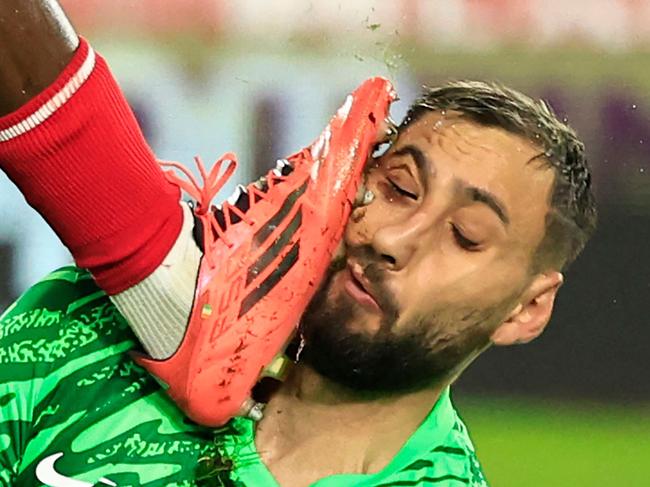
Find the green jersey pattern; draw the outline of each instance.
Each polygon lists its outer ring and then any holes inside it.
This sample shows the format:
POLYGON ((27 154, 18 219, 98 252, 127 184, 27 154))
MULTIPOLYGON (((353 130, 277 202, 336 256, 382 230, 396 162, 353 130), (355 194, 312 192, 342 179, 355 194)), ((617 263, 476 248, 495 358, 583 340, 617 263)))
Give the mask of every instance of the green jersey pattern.
MULTIPOLYGON (((212 486, 273 487, 278 485, 255 451, 253 422, 239 417, 218 430, 199 427, 188 420, 167 397, 159 384, 131 360, 130 352, 137 348, 137 343, 124 319, 86 272, 70 266, 55 272, 34 286, 0 317, 0 487, 31 486, 71 487, 114 486, 212 486)), ((386 468, 374 475, 334 475, 312 484, 319 487, 359 486, 378 487, 398 486, 482 487, 486 484, 464 425, 457 415, 446 391, 423 423, 386 468)))
POLYGON ((99 291, 88 274, 74 268, 66 268, 55 273, 29 290, 0 320, 0 486, 40 486, 36 473, 37 465, 53 455, 59 456, 54 465, 58 474, 94 485, 104 478, 109 481, 103 485, 190 486, 200 459, 214 450, 213 433, 189 423, 165 396, 158 384, 132 361, 127 352, 137 345, 126 323, 103 293, 99 291))

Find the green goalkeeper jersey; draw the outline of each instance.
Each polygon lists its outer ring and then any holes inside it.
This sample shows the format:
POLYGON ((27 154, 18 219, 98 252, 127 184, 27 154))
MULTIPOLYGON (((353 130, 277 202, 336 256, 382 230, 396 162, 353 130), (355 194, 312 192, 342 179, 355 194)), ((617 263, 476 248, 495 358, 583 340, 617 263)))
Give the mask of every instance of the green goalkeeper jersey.
MULTIPOLYGON (((0 486, 90 487, 95 486, 225 486, 270 487, 278 485, 257 454, 254 442, 254 422, 238 417, 219 430, 200 427, 188 420, 167 397, 157 382, 134 363, 128 353, 138 346, 124 319, 86 272, 70 266, 55 272, 34 286, 0 317, 0 486)), ((406 486, 473 487, 486 485, 465 427, 453 408, 447 390, 440 398, 426 419, 382 472, 370 475, 346 474, 325 477, 312 485, 320 487, 357 486, 406 486)))

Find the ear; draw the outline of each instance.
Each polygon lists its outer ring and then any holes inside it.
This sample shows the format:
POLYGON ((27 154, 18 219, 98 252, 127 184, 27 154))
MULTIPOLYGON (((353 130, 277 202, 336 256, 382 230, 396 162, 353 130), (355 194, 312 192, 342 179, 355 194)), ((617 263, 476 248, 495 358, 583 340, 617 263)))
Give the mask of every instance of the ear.
POLYGON ((550 320, 556 295, 563 282, 563 277, 561 273, 555 271, 537 275, 522 296, 521 300, 506 319, 493 333, 491 337, 492 343, 496 345, 509 345, 530 342, 541 334, 550 320))

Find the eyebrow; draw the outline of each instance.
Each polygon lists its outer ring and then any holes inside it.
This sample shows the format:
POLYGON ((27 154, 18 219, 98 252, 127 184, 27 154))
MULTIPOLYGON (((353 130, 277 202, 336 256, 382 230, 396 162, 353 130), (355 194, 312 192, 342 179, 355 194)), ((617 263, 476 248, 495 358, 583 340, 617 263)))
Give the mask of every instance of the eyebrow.
POLYGON ((472 186, 465 186, 463 182, 459 181, 462 186, 464 186, 463 190, 469 199, 475 202, 483 203, 493 210, 502 222, 507 226, 509 225, 510 221, 509 215, 505 209, 505 205, 493 194, 483 189, 472 186))
MULTIPOLYGON (((510 219, 503 203, 492 193, 484 189, 469 185, 463 181, 457 178, 456 182, 460 191, 471 201, 484 204, 492 210, 507 227, 510 223, 510 219)), ((429 178, 436 175, 436 169, 434 164, 423 151, 416 146, 409 144, 395 150, 394 154, 399 156, 410 155, 415 163, 420 178, 427 191, 429 178)))

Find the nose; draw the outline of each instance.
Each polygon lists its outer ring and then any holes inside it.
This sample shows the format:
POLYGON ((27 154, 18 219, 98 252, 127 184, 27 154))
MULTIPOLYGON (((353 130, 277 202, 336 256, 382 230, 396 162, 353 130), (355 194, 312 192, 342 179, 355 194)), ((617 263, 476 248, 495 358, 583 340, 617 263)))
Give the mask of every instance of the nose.
POLYGON ((383 226, 377 230, 372 239, 371 244, 375 252, 380 255, 388 269, 395 270, 403 269, 413 257, 419 245, 422 244, 425 231, 429 225, 425 214, 418 212, 405 220, 388 224, 383 226))

